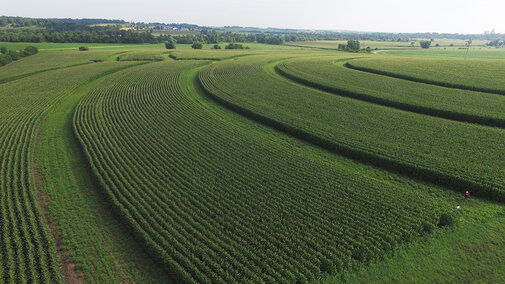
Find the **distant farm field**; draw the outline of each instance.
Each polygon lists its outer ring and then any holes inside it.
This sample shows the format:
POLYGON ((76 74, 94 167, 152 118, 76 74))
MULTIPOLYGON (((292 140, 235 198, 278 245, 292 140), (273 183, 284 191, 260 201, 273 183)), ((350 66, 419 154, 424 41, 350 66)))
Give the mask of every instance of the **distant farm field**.
MULTIPOLYGON (((420 49, 419 41, 424 40, 431 40, 429 39, 414 39, 407 41, 376 41, 366 40, 360 41, 361 47, 364 48, 369 47, 373 49, 391 49, 395 50, 398 49, 402 50, 406 48, 410 49, 414 49, 411 45, 413 41, 415 48, 420 49)), ((339 44, 345 44, 348 42, 345 40, 320 40, 316 41, 288 42, 285 44, 294 46, 305 47, 321 48, 326 49, 337 49, 339 44)), ((448 47, 452 45, 457 48, 465 46, 465 41, 456 39, 435 39, 432 43, 432 47, 438 44, 442 47, 448 47)), ((482 47, 487 41, 477 41, 472 42, 474 46, 482 47)))
POLYGON ((426 58, 422 59, 399 57, 382 57, 380 58, 371 58, 350 62, 350 67, 362 71, 403 79, 457 89, 472 90, 505 95, 505 60, 496 60, 454 59, 426 58))
MULTIPOLYGON (((504 62, 493 58, 501 51, 475 47, 465 60, 458 47, 446 47, 452 40, 439 40, 441 47, 424 50, 410 47, 410 43, 362 42, 362 46, 385 50, 376 54, 339 52, 332 48, 338 41, 296 42, 296 46, 243 43, 251 49, 235 50, 209 50, 214 45, 205 45, 203 50, 194 50, 188 45, 178 45, 176 50, 166 50, 163 45, 61 44, 36 43, 41 52, 0 67, 0 280, 4 283, 223 283, 456 282, 504 282, 505 159, 504 62), (82 45, 89 46, 89 51, 76 51, 82 45)), ((32 43, 0 43, 10 49, 24 48, 32 43)))
POLYGON ((397 55, 414 56, 426 57, 449 58, 467 58, 501 60, 505 59, 505 48, 486 47, 480 46, 472 46, 467 52, 467 48, 463 47, 432 47, 427 50, 417 49, 412 49, 392 50, 382 52, 385 54, 397 55))
MULTIPOLYGON (((78 50, 79 47, 86 46, 92 50, 121 50, 154 49, 165 49, 164 44, 125 44, 103 43, 49 43, 45 42, 39 43, 7 42, 0 42, 0 46, 5 46, 6 48, 15 50, 24 48, 27 46, 34 46, 38 47, 40 51, 55 51, 78 50)), ((257 43, 243 43, 244 47, 248 47, 252 49, 264 49, 268 50, 277 49, 299 49, 299 48, 280 45, 272 45, 257 43)), ((191 49, 191 44, 177 44, 177 49, 191 49)), ((215 44, 204 44, 202 49, 212 49, 215 44)), ((219 43, 220 47, 222 48, 226 47, 226 43, 219 43)))

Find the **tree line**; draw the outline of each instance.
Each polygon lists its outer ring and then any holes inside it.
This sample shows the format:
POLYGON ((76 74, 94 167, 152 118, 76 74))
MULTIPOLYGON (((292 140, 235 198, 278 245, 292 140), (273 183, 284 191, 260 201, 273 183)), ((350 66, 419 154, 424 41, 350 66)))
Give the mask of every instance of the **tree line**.
POLYGON ((400 42, 407 42, 414 38, 440 38, 473 40, 480 39, 492 40, 492 44, 504 36, 500 34, 476 34, 472 35, 437 33, 386 33, 374 32, 370 33, 352 32, 314 31, 251 28, 230 27, 218 28, 212 28, 186 24, 140 23, 128 23, 122 20, 88 19, 42 19, 0 16, 0 27, 7 27, 0 30, 0 41, 13 42, 68 42, 91 43, 161 43, 169 41, 171 35, 156 36, 151 32, 171 28, 186 29, 191 32, 186 34, 176 35, 172 38, 179 44, 192 44, 196 42, 211 44, 222 42, 254 42, 279 45, 285 42, 321 40, 362 40, 400 42), (131 24, 133 28, 129 30, 121 30, 121 24, 131 24), (96 24, 108 24, 102 26, 96 24))
POLYGON ((0 16, 0 27, 5 27, 7 26, 15 28, 36 26, 37 27, 47 27, 51 25, 59 23, 66 24, 80 24, 81 28, 83 26, 99 24, 122 24, 127 23, 123 20, 94 19, 72 19, 68 18, 62 19, 56 19, 34 18, 14 17, 4 16, 0 16))
MULTIPOLYGON (((284 35, 253 34, 238 33, 230 32, 224 32, 204 30, 202 32, 194 34, 190 34, 180 35, 173 36, 173 39, 179 44, 191 44, 195 42, 201 42, 209 44, 215 44, 221 42, 232 42, 230 43, 239 42, 254 42, 278 45, 282 44, 286 41, 298 40, 298 38, 287 37, 284 35)), ((163 42, 169 41, 171 37, 170 35, 160 35, 159 40, 163 42)))
POLYGON ((362 49, 361 46, 360 41, 356 40, 349 40, 348 39, 347 44, 339 44, 338 46, 338 50, 342 51, 355 52, 363 52, 370 53, 372 48, 368 47, 362 49))
POLYGON ((28 46, 24 49, 16 51, 14 50, 9 50, 5 47, 0 47, 0 66, 3 66, 13 61, 15 61, 27 56, 29 56, 38 53, 38 48, 33 46, 28 46))
POLYGON ((491 41, 486 44, 488 46, 500 48, 498 47, 505 47, 505 40, 500 39, 496 39, 492 41, 491 41))
POLYGON ((0 41, 5 42, 53 42, 62 43, 66 42, 87 43, 159 43, 159 39, 154 36, 151 32, 142 32, 127 30, 115 30, 111 29, 107 30, 95 30, 85 31, 81 30, 73 31, 65 31, 63 32, 51 30, 13 30, 0 30, 0 41))

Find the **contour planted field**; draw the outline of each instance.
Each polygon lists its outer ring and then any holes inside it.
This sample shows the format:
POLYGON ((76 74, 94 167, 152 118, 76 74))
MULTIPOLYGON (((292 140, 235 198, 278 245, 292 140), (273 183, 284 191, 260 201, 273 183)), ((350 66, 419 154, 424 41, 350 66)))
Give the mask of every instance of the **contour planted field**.
POLYGON ((459 47, 443 47, 445 48, 438 47, 430 48, 427 50, 419 48, 411 49, 410 48, 393 50, 385 50, 379 53, 382 55, 386 54, 391 55, 406 57, 417 57, 418 59, 425 58, 433 58, 448 59, 452 58, 456 59, 479 59, 502 60, 505 58, 505 49, 501 48, 489 47, 475 47, 473 45, 467 53, 467 48, 459 47))
POLYGON ((334 274, 381 258, 423 233, 423 228, 433 227, 447 208, 451 193, 407 180, 399 176, 361 165, 346 159, 311 148, 291 138, 259 128, 250 122, 237 123, 230 119, 234 114, 221 114, 222 109, 213 109, 186 91, 193 88, 183 78, 205 63, 192 61, 171 61, 148 64, 114 74, 86 96, 77 107, 74 119, 74 128, 92 168, 111 203, 139 241, 162 266, 183 282, 289 282, 314 280, 323 273, 334 274))
POLYGON ((37 198, 34 185, 32 152, 38 126, 49 107, 78 85, 91 77, 109 71, 114 67, 121 66, 107 63, 86 65, 63 70, 46 72, 0 85, 0 226, 1 230, 0 247, 1 264, 0 269, 0 283, 29 283, 33 282, 50 283, 57 283, 62 281, 60 268, 54 245, 37 198))
POLYGON ((318 91, 288 81, 282 77, 267 73, 262 66, 273 59, 269 57, 251 57, 239 58, 233 62, 220 62, 204 68, 199 75, 199 79, 210 97, 228 108, 289 134, 339 154, 428 181, 444 185, 459 191, 471 190, 477 195, 505 202, 505 189, 503 182, 505 175, 505 155, 503 151, 505 133, 500 129, 480 126, 411 113, 318 91))
POLYGON ((94 61, 104 61, 111 52, 112 51, 101 51, 83 52, 75 51, 71 52, 67 51, 66 52, 54 51, 52 52, 44 52, 33 55, 11 63, 0 68, 0 83, 28 75, 47 70, 51 70, 69 66, 90 63, 94 61))
POLYGON ((358 60, 349 62, 350 66, 357 69, 369 72, 421 82, 443 86, 500 94, 505 95, 505 60, 467 59, 429 58, 414 58, 394 56, 382 56, 378 58, 358 60))
MULTIPOLYGON (((162 45, 87 45, 90 51, 75 51, 81 43, 60 43, 52 47, 68 51, 44 51, 0 67, 0 283, 229 283, 442 282, 503 282, 505 174, 504 95, 466 90, 464 86, 436 86, 448 82, 497 88, 502 80, 501 61, 407 58, 255 43, 244 43, 250 50, 208 50, 215 44, 206 44, 203 50, 191 50, 187 43, 169 51, 162 45), (464 81, 463 66, 474 66, 474 77, 464 81), (370 66, 378 69, 361 71, 349 67, 346 63, 370 66), (435 78, 440 81, 423 83, 424 78, 435 78), (465 190, 471 191, 471 198, 462 197, 465 190)), ((6 47, 23 46, 31 43, 5 44, 6 47)), ((324 41, 319 47, 341 43, 324 41)), ((33 43, 42 48, 50 43, 33 43)))
MULTIPOLYGON (((419 83, 401 79, 355 70, 345 67, 350 64, 356 65, 362 62, 373 62, 377 59, 354 59, 350 60, 318 57, 306 58, 302 57, 284 61, 276 66, 276 70, 285 76, 300 83, 333 93, 404 110, 450 119, 486 125, 505 127, 505 96, 447 88, 419 83)), ((405 66, 419 66, 419 64, 411 64, 405 66)), ((380 64, 385 60, 381 60, 376 64, 380 64)))

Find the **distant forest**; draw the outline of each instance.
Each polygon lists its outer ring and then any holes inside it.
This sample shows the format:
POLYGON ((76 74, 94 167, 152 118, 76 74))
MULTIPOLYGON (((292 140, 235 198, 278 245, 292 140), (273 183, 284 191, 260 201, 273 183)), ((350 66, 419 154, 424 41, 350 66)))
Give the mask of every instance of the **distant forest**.
POLYGON ((505 38, 503 34, 471 34, 407 33, 377 33, 322 31, 317 31, 267 28, 269 29, 233 27, 215 28, 186 24, 144 23, 131 23, 121 20, 93 19, 43 19, 1 16, 0 21, 0 41, 7 42, 50 42, 105 43, 160 43, 168 41, 172 36, 178 44, 190 44, 197 42, 213 44, 221 42, 254 42, 278 45, 286 42, 316 40, 365 40, 406 42, 414 38, 442 38, 471 40, 483 39, 492 41, 505 38), (167 33, 159 35, 152 34, 159 31, 168 31, 167 33), (178 31, 177 35, 170 35, 171 31, 178 31), (129 26, 126 30, 123 25, 129 26))

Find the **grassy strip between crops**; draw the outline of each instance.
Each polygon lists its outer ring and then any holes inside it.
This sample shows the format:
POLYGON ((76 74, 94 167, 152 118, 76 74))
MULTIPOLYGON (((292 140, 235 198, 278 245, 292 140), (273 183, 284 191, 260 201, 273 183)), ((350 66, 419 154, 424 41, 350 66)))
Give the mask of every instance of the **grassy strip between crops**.
POLYGON ((444 87, 457 89, 474 91, 494 94, 505 95, 505 89, 497 89, 493 88, 481 87, 476 85, 472 85, 460 84, 452 82, 429 79, 414 75, 404 74, 372 68, 356 64, 352 62, 346 62, 344 65, 345 67, 364 72, 372 73, 385 76, 407 80, 415 82, 422 83, 444 87))
POLYGON ((238 116, 215 107, 209 109, 210 100, 202 100, 194 92, 195 76, 203 62, 179 61, 166 61, 146 65, 110 76, 80 102, 74 115, 74 129, 93 171, 122 219, 154 258, 182 282, 304 282, 354 269, 395 251, 419 236, 434 231, 442 213, 449 213, 459 196, 449 191, 429 186, 325 152, 239 117, 237 121, 229 118, 238 116))
MULTIPOLYGON (((78 143, 73 134, 72 119, 75 107, 81 98, 106 78, 100 77, 78 88, 50 111, 43 124, 38 139, 36 152, 36 167, 40 181, 37 186, 39 191, 45 196, 45 203, 51 223, 52 233, 56 240, 60 251, 60 256, 66 283, 73 283, 83 281, 90 283, 108 283, 119 282, 142 283, 165 282, 168 278, 161 273, 157 265, 149 258, 144 253, 128 232, 117 223, 117 219, 111 215, 109 205, 103 201, 103 194, 98 186, 94 181, 93 174, 87 166, 87 162, 81 153, 78 143), (75 271, 82 272, 82 276, 77 275, 75 271)), ((125 67, 117 68, 110 72, 115 72, 137 65, 129 65, 125 67)))
POLYGON ((128 51, 119 51, 121 52, 116 52, 111 54, 107 56, 105 61, 119 61, 118 58, 120 55, 125 53, 128 51))
POLYGON ((2 238, 0 244, 1 263, 0 278, 4 283, 22 283, 27 282, 58 283, 62 281, 59 263, 54 244, 39 203, 40 199, 36 195, 33 171, 33 159, 34 143, 37 131, 41 122, 52 106, 60 101, 80 84, 105 74, 120 63, 99 63, 78 66, 66 69, 60 69, 42 73, 0 85, 0 94, 2 102, 0 106, 0 169, 0 201, 1 207, 0 214, 2 238))
POLYGON ((448 89, 411 82, 347 69, 342 66, 347 59, 303 58, 292 60, 288 60, 275 65, 275 70, 281 75, 304 85, 339 95, 411 112, 459 121, 479 124, 489 126, 505 128, 505 114, 503 110, 505 106, 505 97, 497 96, 492 94, 478 93, 448 89))
POLYGON ((448 187, 458 191, 471 190, 475 195, 499 201, 505 201, 504 188, 499 177, 503 175, 501 152, 496 150, 496 145, 503 143, 503 133, 498 129, 488 128, 411 114, 384 107, 314 91, 291 82, 292 85, 284 83, 285 77, 271 78, 262 68, 261 62, 265 62, 270 59, 249 57, 240 61, 217 63, 203 69, 199 75, 200 81, 210 97, 224 106, 243 115, 293 136, 333 152, 408 176, 448 187), (474 137, 481 137, 477 145, 474 137), (472 149, 469 145, 479 149, 472 149))
MULTIPOLYGON (((505 240, 504 211, 502 206, 501 210, 497 208, 496 213, 484 218, 476 220, 461 220, 454 230, 437 232, 436 237, 416 242, 410 247, 393 256, 362 269, 356 273, 349 273, 338 278, 329 277, 319 282, 324 283, 454 283, 458 282, 465 283, 501 283, 505 282, 505 240)), ((475 208, 463 214, 470 216, 478 215, 483 210, 488 210, 485 206, 475 208)))

